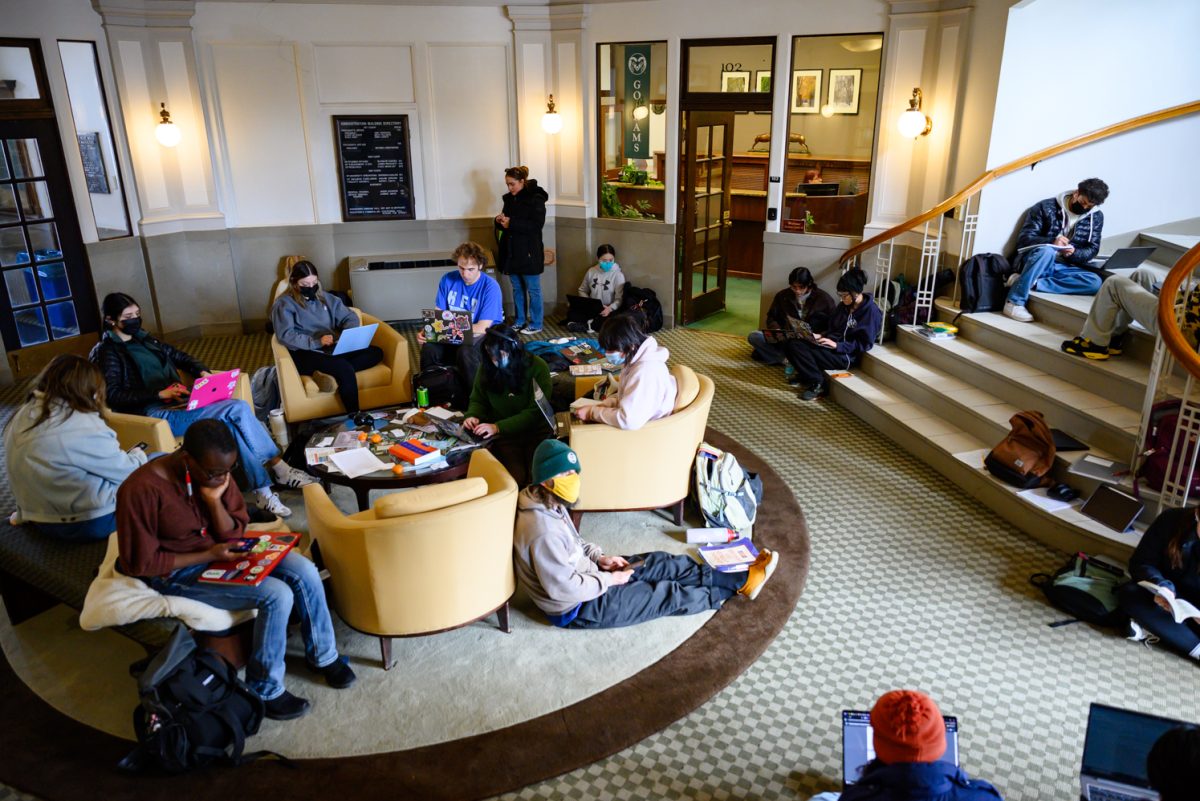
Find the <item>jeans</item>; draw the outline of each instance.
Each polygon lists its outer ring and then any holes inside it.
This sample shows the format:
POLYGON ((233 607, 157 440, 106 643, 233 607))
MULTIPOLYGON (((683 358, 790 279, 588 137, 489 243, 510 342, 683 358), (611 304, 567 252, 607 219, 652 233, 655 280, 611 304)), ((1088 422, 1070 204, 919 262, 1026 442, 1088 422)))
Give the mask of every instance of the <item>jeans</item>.
POLYGON ((1105 279, 1090 310, 1080 335, 1098 345, 1107 346, 1113 337, 1125 333, 1134 320, 1152 334, 1157 334, 1158 328, 1157 314, 1158 296, 1152 291, 1157 276, 1147 268, 1137 268, 1127 277, 1115 275, 1105 279))
POLYGON ((357 372, 375 366, 383 360, 384 353, 378 346, 368 346, 367 348, 339 355, 327 354, 321 351, 305 350, 289 350, 298 371, 302 375, 310 375, 318 371, 331 376, 336 380, 338 395, 348 414, 352 415, 360 411, 359 394, 357 379, 357 372))
POLYGON ((203 419, 219 419, 228 425, 237 443, 240 462, 252 489, 257 490, 270 487, 272 482, 263 463, 279 455, 279 450, 264 426, 257 419, 251 406, 242 400, 228 399, 191 411, 167 408, 161 405, 154 405, 145 411, 146 415, 166 420, 174 437, 183 436, 191 423, 203 419))
POLYGON ((254 624, 253 653, 246 668, 246 680, 251 689, 267 702, 285 692, 284 679, 288 621, 294 604, 297 610, 307 661, 317 669, 332 664, 338 657, 334 632, 323 588, 315 565, 301 554, 291 551, 259 586, 199 582, 198 577, 209 565, 201 564, 178 569, 165 576, 143 578, 153 589, 163 594, 185 597, 230 611, 258 609, 254 624))
POLYGON ((48 523, 38 522, 32 523, 37 530, 59 540, 69 542, 86 542, 105 539, 116 529, 115 511, 96 518, 68 523, 48 523))
POLYGON ((541 275, 518 275, 514 274, 509 276, 512 285, 516 319, 515 327, 520 328, 526 326, 535 329, 541 329, 543 325, 543 305, 541 283, 541 275), (528 308, 526 304, 526 293, 528 293, 528 308))
POLYGON ((1007 296, 1006 302, 1018 306, 1025 306, 1030 292, 1036 289, 1043 292, 1061 294, 1094 295, 1099 291, 1102 281, 1101 277, 1097 272, 1056 260, 1059 252, 1048 246, 1040 246, 1026 252, 1019 258, 1021 274, 1007 296))
POLYGON ((569 628, 613 628, 632 625, 666 616, 694 614, 718 608, 743 586, 748 576, 748 572, 722 573, 685 555, 675 555, 664 552, 652 552, 626 558, 631 562, 645 560, 634 572, 628 583, 610 587, 603 595, 581 604, 576 618, 569 624, 569 628))
POLYGON ((776 365, 783 364, 785 360, 784 350, 781 345, 767 342, 764 333, 760 330, 749 332, 747 340, 752 347, 757 360, 769 365, 776 365))

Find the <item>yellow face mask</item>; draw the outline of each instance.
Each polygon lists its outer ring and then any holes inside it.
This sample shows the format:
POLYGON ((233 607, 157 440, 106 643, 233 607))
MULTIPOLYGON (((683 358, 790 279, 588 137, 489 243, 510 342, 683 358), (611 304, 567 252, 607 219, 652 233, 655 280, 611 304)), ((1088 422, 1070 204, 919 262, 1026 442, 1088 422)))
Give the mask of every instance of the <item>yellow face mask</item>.
POLYGON ((557 496, 568 503, 573 503, 577 501, 580 493, 580 477, 579 473, 570 473, 557 476, 553 479, 553 483, 550 489, 557 496))

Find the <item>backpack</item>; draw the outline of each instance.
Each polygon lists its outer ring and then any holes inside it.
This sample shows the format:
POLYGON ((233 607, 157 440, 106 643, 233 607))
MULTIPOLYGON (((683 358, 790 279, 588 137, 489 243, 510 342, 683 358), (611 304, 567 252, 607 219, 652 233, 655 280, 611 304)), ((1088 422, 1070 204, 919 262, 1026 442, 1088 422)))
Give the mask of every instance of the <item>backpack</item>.
POLYGON ((757 474, 744 471, 733 454, 720 451, 702 442, 698 450, 695 462, 695 499, 708 525, 719 528, 727 528, 740 531, 753 525, 763 494, 762 480, 757 474))
POLYGON ((1010 417, 1011 430, 1000 443, 991 450, 983 463, 989 472, 1006 483, 1024 489, 1040 486, 1049 480, 1044 478, 1053 465, 1056 453, 1053 436, 1041 413, 1036 411, 1022 411, 1010 417))
POLYGON ((1118 609, 1117 589, 1130 579, 1123 567, 1098 557, 1091 557, 1080 551, 1068 563, 1052 575, 1038 573, 1030 576, 1030 583, 1042 590, 1052 605, 1071 615, 1070 619, 1049 624, 1054 627, 1081 621, 1101 626, 1118 627, 1123 624, 1126 616, 1118 609))
MULTIPOLYGON (((910 286, 900 297, 895 309, 895 325, 911 325, 928 323, 931 319, 932 306, 923 313, 920 320, 916 319, 917 287, 910 286)), ((939 297, 942 289, 954 281, 954 272, 948 268, 939 271, 927 280, 932 282, 933 288, 933 299, 939 297)))
POLYGON ((138 746, 117 765, 126 772, 159 771, 176 774, 213 764, 239 765, 270 753, 242 754, 246 738, 257 733, 264 716, 264 703, 237 675, 236 669, 214 650, 199 648, 186 628, 179 625, 166 647, 151 660, 138 680, 140 702, 132 715, 138 746))
MULTIPOLYGON (((1161 491, 1165 482, 1171 451, 1179 421, 1181 402, 1178 398, 1156 403, 1151 409, 1149 423, 1136 474, 1137 480, 1143 480, 1155 491, 1161 491)), ((1181 432, 1175 455, 1177 464, 1190 464, 1193 458, 1195 445, 1192 437, 1187 436, 1186 432, 1181 432)), ((1200 470, 1192 475, 1189 495, 1200 494, 1200 470)))
POLYGON ((1002 311, 1007 293, 1006 280, 1013 270, 1003 255, 992 253, 986 253, 973 256, 965 261, 959 268, 960 310, 964 313, 992 311, 1002 311))
POLYGON ((260 368, 254 372, 251 378, 251 390, 255 415, 264 424, 268 423, 269 414, 272 409, 281 408, 281 397, 278 385, 277 369, 273 365, 260 368))
POLYGON ((619 308, 619 312, 626 312, 632 309, 639 309, 645 318, 645 332, 649 334, 660 330, 663 326, 663 317, 662 306, 654 290, 647 288, 639 288, 627 282, 623 287, 621 304, 619 308))
POLYGON ((428 406, 445 406, 457 410, 465 409, 468 401, 467 394, 459 377, 457 367, 436 365, 422 370, 412 377, 414 400, 417 395, 417 389, 423 387, 428 390, 428 406))

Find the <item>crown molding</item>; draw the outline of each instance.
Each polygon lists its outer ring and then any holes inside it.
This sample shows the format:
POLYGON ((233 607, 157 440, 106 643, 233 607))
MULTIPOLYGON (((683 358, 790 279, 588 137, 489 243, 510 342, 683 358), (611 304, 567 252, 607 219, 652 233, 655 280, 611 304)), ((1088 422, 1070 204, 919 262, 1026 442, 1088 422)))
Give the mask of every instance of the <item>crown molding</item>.
POLYGON ((100 15, 105 25, 134 27, 163 28, 189 27, 196 8, 196 0, 92 0, 93 7, 100 15))
POLYGON ((514 31, 548 31, 581 30, 586 29, 591 5, 584 3, 567 4, 535 6, 513 5, 505 5, 505 12, 513 24, 514 31))

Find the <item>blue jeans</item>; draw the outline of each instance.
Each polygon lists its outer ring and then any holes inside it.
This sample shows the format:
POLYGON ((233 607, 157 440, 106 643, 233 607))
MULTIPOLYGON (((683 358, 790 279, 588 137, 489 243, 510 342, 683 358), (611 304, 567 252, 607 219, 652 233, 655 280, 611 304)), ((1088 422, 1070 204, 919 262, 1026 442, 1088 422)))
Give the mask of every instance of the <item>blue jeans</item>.
POLYGON ((70 542, 85 542, 106 539, 116 528, 116 522, 115 513, 109 513, 96 518, 68 523, 48 523, 38 522, 32 523, 37 530, 59 540, 70 542))
POLYGON ((520 275, 512 274, 510 278, 513 290, 516 320, 515 324, 519 329, 527 324, 530 328, 539 329, 543 328, 543 305, 541 285, 541 275, 520 275), (526 303, 526 291, 528 295, 528 314, 526 303))
POLYGON ((1034 290, 1057 294, 1096 295, 1102 283, 1101 276, 1097 272, 1056 260, 1059 252, 1048 246, 1039 246, 1022 254, 1019 260, 1021 273, 1019 278, 1007 295, 1007 302, 1019 306, 1025 306, 1030 292, 1034 290))
POLYGON ((242 400, 227 399, 193 411, 167 408, 161 405, 154 405, 145 411, 146 415, 166 420, 174 436, 183 436, 191 423, 203 419, 217 419, 227 423, 238 445, 239 459, 252 488, 256 490, 269 487, 272 483, 263 463, 279 454, 279 450, 263 425, 258 421, 251 406, 242 400))
POLYGON ((747 339, 759 361, 769 365, 776 365, 783 364, 786 360, 784 348, 780 345, 766 342, 764 333, 760 330, 749 332, 747 339))
POLYGON ((230 611, 258 609, 254 624, 253 653, 246 668, 246 680, 251 689, 264 700, 273 700, 285 691, 284 683, 288 620, 295 603, 297 609, 307 661, 316 668, 325 667, 338 659, 335 637, 323 587, 316 566, 301 554, 291 551, 259 586, 198 582, 198 577, 209 565, 201 564, 178 569, 165 576, 143 578, 152 588, 163 594, 185 597, 230 611))

